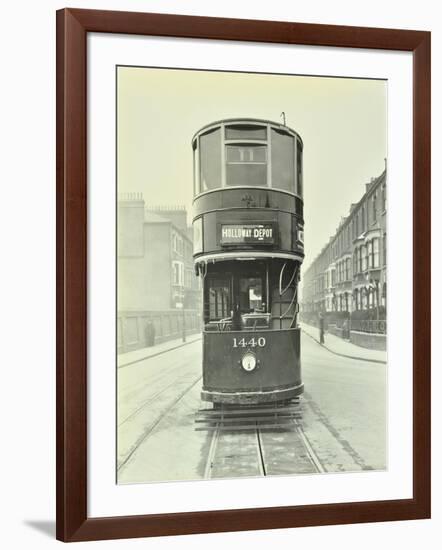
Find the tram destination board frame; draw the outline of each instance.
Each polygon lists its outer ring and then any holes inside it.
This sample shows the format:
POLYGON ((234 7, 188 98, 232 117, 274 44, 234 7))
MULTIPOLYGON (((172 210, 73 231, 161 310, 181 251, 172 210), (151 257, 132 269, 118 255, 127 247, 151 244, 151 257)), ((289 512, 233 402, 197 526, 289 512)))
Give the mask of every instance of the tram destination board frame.
POLYGON ((271 21, 228 19, 190 16, 71 9, 57 11, 57 462, 57 539, 64 541, 77 541, 295 527, 430 518, 430 33, 420 31, 311 24, 271 21), (413 56, 413 355, 413 497, 408 499, 241 509, 220 509, 189 512, 93 517, 88 516, 88 408, 87 400, 88 346, 88 244, 87 235, 88 205, 87 92, 88 50, 87 37, 89 33, 101 33, 281 44, 411 52, 413 56))

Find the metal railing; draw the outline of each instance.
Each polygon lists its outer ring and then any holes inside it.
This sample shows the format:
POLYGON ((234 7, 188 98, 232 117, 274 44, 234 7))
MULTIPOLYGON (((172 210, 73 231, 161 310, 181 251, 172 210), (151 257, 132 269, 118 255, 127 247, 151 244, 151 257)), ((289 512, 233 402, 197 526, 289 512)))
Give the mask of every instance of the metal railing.
POLYGON ((387 320, 351 320, 351 330, 369 333, 386 334, 387 332, 387 320))

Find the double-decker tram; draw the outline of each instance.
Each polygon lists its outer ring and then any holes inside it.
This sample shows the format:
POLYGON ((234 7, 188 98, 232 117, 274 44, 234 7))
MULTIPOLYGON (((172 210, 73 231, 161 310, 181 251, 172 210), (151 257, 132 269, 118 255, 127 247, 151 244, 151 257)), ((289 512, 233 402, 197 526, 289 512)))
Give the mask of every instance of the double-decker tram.
POLYGON ((303 392, 300 355, 300 330, 297 323, 297 292, 304 252, 303 237, 302 160, 303 144, 300 136, 289 127, 272 121, 253 119, 226 119, 209 124, 198 131, 192 139, 194 158, 194 199, 193 203, 194 259, 196 273, 203 279, 203 378, 202 399, 216 404, 235 405, 288 402, 303 392))

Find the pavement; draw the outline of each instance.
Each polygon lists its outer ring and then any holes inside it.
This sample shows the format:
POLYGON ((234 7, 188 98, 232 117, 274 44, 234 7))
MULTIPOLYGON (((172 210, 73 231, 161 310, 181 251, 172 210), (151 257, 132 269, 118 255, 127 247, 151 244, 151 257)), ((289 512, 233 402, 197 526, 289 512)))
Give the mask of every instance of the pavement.
POLYGON ((139 349, 124 353, 118 355, 117 363, 119 368, 121 368, 161 354, 187 345, 201 339, 201 333, 197 333, 186 335, 186 342, 183 342, 182 337, 173 340, 169 340, 153 346, 139 349))
MULTIPOLYGON (((378 363, 382 363, 386 364, 387 360, 387 355, 386 351, 370 349, 361 347, 327 332, 325 334, 325 343, 321 345, 329 351, 337 355, 353 359, 378 363)), ((309 336, 319 343, 319 328, 301 322, 300 325, 301 329, 309 336)))

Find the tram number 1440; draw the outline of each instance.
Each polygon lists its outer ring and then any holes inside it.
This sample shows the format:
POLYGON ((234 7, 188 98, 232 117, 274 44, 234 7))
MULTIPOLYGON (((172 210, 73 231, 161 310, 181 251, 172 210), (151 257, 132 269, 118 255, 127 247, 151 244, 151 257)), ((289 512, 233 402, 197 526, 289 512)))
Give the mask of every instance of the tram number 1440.
POLYGON ((255 337, 250 338, 252 339, 247 340, 244 338, 239 339, 237 338, 233 338, 233 348, 237 348, 240 347, 244 348, 249 347, 264 347, 266 344, 266 340, 264 337, 260 337, 256 339, 255 337))

